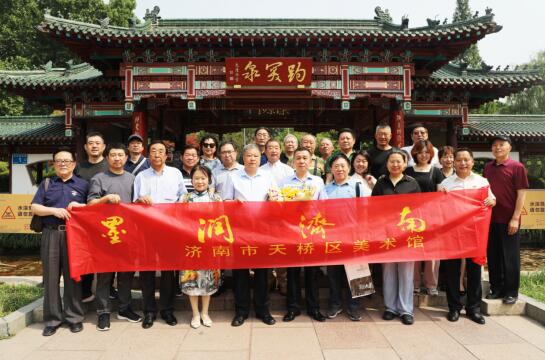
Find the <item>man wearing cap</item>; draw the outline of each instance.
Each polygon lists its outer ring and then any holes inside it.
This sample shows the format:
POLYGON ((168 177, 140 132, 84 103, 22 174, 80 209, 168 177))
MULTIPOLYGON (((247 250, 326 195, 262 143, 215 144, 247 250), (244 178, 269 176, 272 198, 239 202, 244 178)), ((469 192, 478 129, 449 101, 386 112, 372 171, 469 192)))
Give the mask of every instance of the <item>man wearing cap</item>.
POLYGON ((125 165, 124 170, 136 176, 142 171, 150 167, 150 163, 148 159, 142 155, 143 149, 144 149, 143 142, 143 138, 138 134, 133 134, 129 136, 128 141, 129 158, 125 165))
POLYGON ((503 304, 513 304, 517 301, 520 282, 520 219, 525 197, 525 191, 529 186, 526 170, 523 164, 510 158, 509 155, 512 148, 511 138, 503 135, 492 137, 491 148, 494 159, 485 165, 483 175, 489 181, 491 188, 497 199, 497 205, 493 208, 488 243, 487 254, 489 271, 490 289, 487 299, 496 299, 503 298, 503 304))

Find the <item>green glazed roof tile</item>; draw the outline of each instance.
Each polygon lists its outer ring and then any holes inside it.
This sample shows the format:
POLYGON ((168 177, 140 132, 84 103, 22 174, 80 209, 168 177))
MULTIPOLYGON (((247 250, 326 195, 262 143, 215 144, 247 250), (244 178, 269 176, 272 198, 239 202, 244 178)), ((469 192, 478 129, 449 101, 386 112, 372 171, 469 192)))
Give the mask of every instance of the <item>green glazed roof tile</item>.
POLYGON ((468 125, 470 132, 467 136, 461 135, 462 140, 468 137, 492 137, 500 134, 509 136, 513 138, 521 139, 538 138, 545 138, 545 115, 514 115, 492 114, 488 115, 472 114, 468 118, 468 125))
POLYGON ((31 143, 42 142, 70 143, 72 139, 65 136, 64 116, 0 116, 0 144, 20 143, 19 144, 33 142, 31 143))

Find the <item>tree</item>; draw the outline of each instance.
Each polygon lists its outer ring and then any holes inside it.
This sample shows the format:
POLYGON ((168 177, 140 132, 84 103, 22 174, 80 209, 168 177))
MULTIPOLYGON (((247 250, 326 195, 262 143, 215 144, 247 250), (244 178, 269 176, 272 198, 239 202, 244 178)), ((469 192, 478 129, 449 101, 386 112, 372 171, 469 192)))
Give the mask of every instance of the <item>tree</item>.
MULTIPOLYGON (((51 60, 55 66, 64 67, 67 60, 74 59, 76 63, 82 61, 67 50, 64 46, 41 33, 37 30, 37 26, 42 22, 45 11, 49 9, 52 15, 86 22, 95 23, 109 16, 111 25, 122 26, 127 26, 129 18, 134 17, 133 13, 136 6, 136 0, 111 0, 108 5, 101 0, 1 0, 0 5, 0 64, 1 69, 35 69, 51 60)), ((27 113, 41 112, 45 108, 37 106, 26 100, 24 106, 22 107, 20 98, 8 94, 4 91, 0 91, 0 115, 19 115, 23 111, 27 113)))
MULTIPOLYGON (((472 44, 466 51, 455 59, 455 62, 460 63, 465 63, 469 64, 469 67, 476 69, 481 68, 482 64, 482 59, 479 52, 477 44, 472 44)), ((453 15, 453 22, 460 22, 469 20, 473 18, 469 4, 469 0, 456 0, 456 6, 455 11, 453 15)))

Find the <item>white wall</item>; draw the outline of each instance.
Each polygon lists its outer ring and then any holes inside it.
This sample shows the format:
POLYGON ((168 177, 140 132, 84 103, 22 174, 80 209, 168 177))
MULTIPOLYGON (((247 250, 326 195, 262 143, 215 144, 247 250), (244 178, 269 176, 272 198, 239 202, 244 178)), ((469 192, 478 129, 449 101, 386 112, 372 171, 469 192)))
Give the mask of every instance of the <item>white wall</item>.
POLYGON ((20 164, 12 164, 11 181, 12 190, 11 194, 34 194, 37 190, 37 185, 32 185, 31 179, 27 170, 27 165, 45 160, 51 160, 52 158, 51 152, 47 154, 28 154, 28 159, 27 164, 20 164))

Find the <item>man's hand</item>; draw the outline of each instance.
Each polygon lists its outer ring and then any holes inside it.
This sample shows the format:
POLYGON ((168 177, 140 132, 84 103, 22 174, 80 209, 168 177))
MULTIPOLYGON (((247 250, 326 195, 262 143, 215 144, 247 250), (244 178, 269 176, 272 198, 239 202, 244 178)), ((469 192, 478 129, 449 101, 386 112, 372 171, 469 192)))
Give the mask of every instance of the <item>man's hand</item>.
POLYGON ((144 196, 139 198, 135 201, 138 203, 140 203, 148 205, 152 205, 153 203, 153 202, 150 196, 144 196))
POLYGON ((87 205, 85 204, 84 204, 73 201, 74 202, 70 202, 67 207, 67 210, 72 210, 74 208, 79 207, 83 207, 87 205))
POLYGON ((491 197, 487 197, 484 201, 485 202, 483 202, 485 206, 492 207, 496 205, 496 199, 495 199, 491 197))
POLYGON ((514 235, 518 231, 520 224, 520 219, 516 219, 512 218, 509 223, 508 226, 508 235, 514 235))
POLYGON ((108 202, 108 203, 115 204, 119 204, 121 201, 121 199, 119 195, 117 194, 109 194, 108 196, 107 194, 108 202))
POLYGON ((70 218, 70 214, 67 209, 61 208, 55 208, 53 211, 53 215, 58 218, 63 220, 67 220, 70 218))

